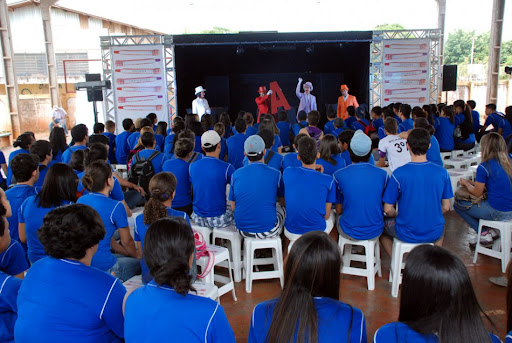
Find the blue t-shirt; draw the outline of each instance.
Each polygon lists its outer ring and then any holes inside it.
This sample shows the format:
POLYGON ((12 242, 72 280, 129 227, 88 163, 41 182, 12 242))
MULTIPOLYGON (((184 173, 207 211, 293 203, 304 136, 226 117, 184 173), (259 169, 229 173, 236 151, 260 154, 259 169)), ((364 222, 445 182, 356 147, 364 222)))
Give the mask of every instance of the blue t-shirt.
POLYGON ((163 151, 167 159, 170 159, 173 155, 173 145, 175 134, 176 133, 169 133, 165 138, 164 145, 164 149, 163 151))
POLYGON ((172 207, 183 207, 188 205, 192 203, 191 180, 190 182, 189 170, 190 164, 183 159, 175 158, 177 159, 167 160, 161 169, 165 172, 169 172, 173 173, 177 180, 177 184, 175 192, 175 196, 172 202, 172 207))
POLYGON ((283 145, 279 136, 280 135, 274 135, 274 142, 273 146, 269 149, 277 153, 279 148, 283 146, 283 145))
POLYGON ((140 137, 140 131, 135 131, 137 132, 133 132, 128 138, 128 145, 130 150, 133 150, 136 146, 140 137))
POLYGON ((29 266, 25 256, 25 252, 22 246, 16 240, 11 240, 11 242, 7 248, 4 252, 0 253, 0 272, 15 276, 29 269, 29 266))
MULTIPOLYGON (((492 112, 487 118, 484 124, 485 127, 492 125, 494 130, 492 131, 497 132, 499 128, 503 128, 505 124, 504 123, 505 120, 504 117, 496 112, 492 112)), ((502 136, 506 137, 505 135, 502 136)))
POLYGON ((232 174, 235 170, 232 165, 213 157, 205 156, 200 160, 195 162, 190 165, 189 172, 190 177, 193 188, 193 210, 199 217, 216 217, 226 213, 226 185, 230 183, 232 174))
POLYGON ((177 293, 170 287, 166 285, 159 286, 153 280, 145 286, 136 290, 127 298, 125 310, 125 343, 136 342, 158 342, 172 334, 172 341, 192 343, 196 342, 221 343, 235 343, 235 337, 222 307, 211 299, 189 294, 183 296, 177 293))
POLYGON ((234 216, 236 227, 240 230, 255 233, 260 233, 268 231, 274 228, 277 220, 276 211, 277 194, 281 181, 281 173, 277 170, 260 162, 252 162, 248 166, 238 169, 232 176, 229 196, 229 200, 235 202, 235 211, 234 216))
POLYGON ((382 126, 382 128, 384 127, 383 118, 379 118, 372 121, 372 123, 373 127, 378 131, 382 126))
POLYGON ((333 119, 329 121, 324 125, 324 134, 330 134, 334 129, 334 123, 335 119, 333 119))
POLYGON ((124 206, 121 202, 113 200, 102 194, 98 193, 90 193, 79 198, 77 203, 88 205, 97 211, 103 222, 106 233, 104 238, 99 243, 98 249, 91 262, 91 266, 99 269, 105 271, 109 270, 116 263, 116 259, 111 250, 111 238, 115 231, 119 229, 128 227, 127 214, 124 206))
POLYGON ((295 137, 296 136, 297 136, 302 128, 306 128, 308 125, 307 121, 301 121, 301 122, 294 124, 292 128, 295 137))
MULTIPOLYGON (((383 326, 376 331, 374 337, 374 343, 402 342, 413 343, 438 343, 438 337, 434 334, 422 334, 415 331, 406 324, 401 322, 392 322, 394 323, 389 323, 383 326)), ((501 343, 501 340, 496 336, 491 333, 489 333, 490 338, 492 343, 501 343)))
POLYGON ((117 163, 122 164, 126 164, 127 162, 127 157, 130 151, 130 147, 128 143, 128 139, 132 133, 128 131, 123 131, 123 132, 116 136, 115 141, 116 147, 115 154, 117 162, 117 163))
POLYGON ((442 167, 430 162, 417 163, 410 162, 394 170, 387 184, 382 201, 388 204, 394 204, 398 201, 398 214, 395 227, 398 238, 402 241, 409 243, 431 243, 437 240, 442 236, 444 228, 444 218, 442 212, 441 200, 453 198, 453 193, 450 178, 447 171, 442 167))
POLYGON ((283 146, 291 146, 290 139, 291 126, 288 122, 284 121, 280 121, 276 124, 279 130, 279 136, 283 146))
POLYGON ((345 125, 349 128, 352 128, 352 124, 357 121, 357 117, 353 116, 349 116, 348 118, 344 120, 345 125))
POLYGON ((0 341, 7 343, 14 343, 14 328, 17 317, 18 308, 17 305, 17 301, 18 293, 22 283, 22 280, 7 274, 0 271, 0 341))
POLYGON ((288 231, 295 234, 303 234, 308 232, 317 230, 324 231, 326 227, 325 214, 326 216, 326 203, 336 203, 336 186, 333 177, 308 168, 300 167, 296 168, 288 168, 284 171, 283 176, 287 214, 286 215, 285 226, 288 231))
POLYGON ((474 110, 471 111, 471 112, 473 124, 473 133, 478 133, 480 128, 480 115, 478 111, 474 110))
POLYGON ((337 138, 341 132, 342 132, 347 128, 344 126, 340 128, 334 128, 336 129, 332 130, 330 134, 331 134, 337 138))
POLYGON ((244 146, 245 140, 249 137, 243 133, 239 133, 227 139, 227 148, 229 152, 228 155, 228 161, 235 169, 239 169, 243 166, 244 152, 244 146))
MULTIPOLYGON (((114 199, 112 200, 123 201, 124 199, 124 194, 122 190, 121 186, 117 178, 115 176, 113 177, 114 181, 114 185, 112 190, 109 195, 109 198, 114 199)), ((82 196, 87 194, 90 192, 86 189, 85 189, 81 181, 85 173, 86 172, 78 172, 77 175, 79 179, 78 190, 78 192, 80 192, 82 196)))
MULTIPOLYGON (((28 251, 28 259, 33 264, 38 260, 46 256, 44 249, 38 237, 38 231, 43 223, 44 216, 57 207, 51 207, 47 208, 38 206, 39 200, 36 196, 29 196, 22 204, 19 210, 19 215, 18 219, 19 223, 25 223, 25 229, 28 251)), ((72 202, 66 201, 62 201, 60 206, 69 205, 72 202)))
MULTIPOLYGON (((454 118, 455 127, 460 126, 465 121, 465 117, 463 113, 458 113, 460 114, 456 114, 454 118)), ((464 140, 459 139, 455 138, 456 141, 461 143, 470 144, 475 142, 475 137, 474 133, 471 132, 468 137, 464 140)))
POLYGON ((202 150, 201 140, 201 136, 195 136, 195 142, 194 151, 200 153, 204 152, 202 150))
POLYGON ((450 122, 450 119, 446 117, 438 117, 438 124, 435 128, 435 136, 439 143, 440 149, 446 151, 452 151, 454 148, 454 140, 453 133, 454 135, 455 124, 450 122))
POLYGON ((34 187, 37 193, 39 193, 41 190, 47 173, 49 169, 53 164, 58 163, 53 160, 46 166, 42 164, 39 165, 39 175, 38 179, 34 185, 34 187))
POLYGON ((254 125, 252 126, 248 126, 246 132, 247 135, 249 136, 254 135, 258 133, 258 128, 254 125))
POLYGON ((505 343, 512 343, 512 331, 510 331, 507 335, 505 339, 505 343))
POLYGON ((108 274, 74 260, 58 259, 47 257, 32 265, 23 282, 18 295, 18 319, 15 326, 15 338, 17 343, 34 342, 48 343, 61 342, 86 343, 102 343, 121 342, 124 335, 124 324, 122 306, 126 290, 119 280, 108 274))
POLYGON ((116 156, 116 135, 112 133, 108 132, 103 132, 103 136, 104 134, 109 140, 109 146, 108 159, 110 163, 117 163, 116 156))
POLYGON ((482 163, 478 166, 476 174, 476 182, 484 183, 487 189, 488 204, 496 210, 505 212, 512 211, 512 187, 510 182, 510 178, 497 160, 493 159, 482 163))
POLYGON ((163 152, 164 147, 165 137, 159 134, 155 134, 155 143, 156 141, 155 149, 159 150, 157 151, 163 152))
MULTIPOLYGON (((283 165, 283 161, 284 157, 280 154, 275 152, 274 153, 268 162, 267 165, 279 171, 281 171, 283 165)), ((249 165, 249 161, 247 157, 244 157, 243 164, 243 166, 247 166, 249 165)), ((267 150, 266 155, 265 153, 264 160, 269 155, 270 151, 271 150, 267 150)), ((300 161, 298 166, 302 166, 301 165, 300 161)))
POLYGON ((302 162, 297 159, 298 153, 294 152, 284 155, 282 165, 282 167, 283 173, 285 169, 289 167, 300 167, 302 166, 302 162))
POLYGON ((404 132, 410 130, 412 130, 414 125, 414 122, 412 118, 408 118, 404 120, 399 124, 400 132, 404 132))
MULTIPOLYGON (((141 248, 143 248, 143 244, 145 236, 150 225, 148 224, 144 224, 144 215, 140 214, 136 219, 135 223, 134 234, 134 241, 141 243, 141 248)), ((189 217, 186 213, 172 209, 173 208, 167 208, 167 213, 169 217, 180 217, 185 219, 190 226, 190 221, 189 217)), ((143 257, 140 262, 141 266, 142 274, 142 279, 147 281, 151 280, 151 276, 150 276, 148 268, 143 257)))
POLYGON ((512 134, 512 127, 510 123, 507 119, 504 119, 503 122, 502 130, 503 128, 502 136, 505 138, 512 134))
MULTIPOLYGON (((2 164, 6 164, 6 160, 4 155, 2 151, 0 151, 0 167, 2 164)), ((0 173, 0 183, 4 181, 5 179, 1 171, 0 173)))
POLYGON ((337 155, 332 155, 332 158, 335 160, 336 164, 333 164, 321 158, 317 159, 316 163, 322 165, 324 168, 324 174, 332 175, 339 170, 346 167, 346 163, 344 158, 342 158, 339 154, 337 155))
POLYGON ((227 140, 223 137, 221 137, 221 149, 219 157, 220 160, 225 161, 226 156, 228 153, 227 140))
POLYGON ((352 123, 351 127, 354 131, 361 130, 364 132, 365 132, 365 126, 358 121, 360 121, 366 125, 366 126, 370 125, 368 121, 369 120, 359 118, 355 118, 357 119, 352 123))
MULTIPOLYGON (((35 188, 31 186, 23 184, 16 184, 11 187, 5 192, 6 196, 9 201, 11 208, 12 216, 6 219, 8 220, 11 239, 15 240, 20 242, 19 237, 18 225, 19 219, 19 210, 22 204, 28 197, 37 195, 35 188)), ((22 245, 26 251, 26 244, 22 244, 22 245)))
POLYGON ((436 164, 440 166, 443 166, 443 162, 440 153, 440 147, 438 142, 435 136, 433 135, 432 134, 430 141, 430 147, 427 152, 426 157, 428 161, 436 164))
MULTIPOLYGON (((314 297, 314 303, 317 314, 318 342, 339 342, 360 343, 367 342, 366 331, 366 324, 364 316, 361 310, 339 301, 325 297, 314 297)), ((277 299, 273 299, 256 305, 252 315, 248 341, 250 343, 265 343, 266 339, 271 323, 277 299)))
MULTIPOLYGON (((155 156, 151 162, 153 166, 154 170, 155 175, 156 174, 162 171, 162 166, 166 159, 165 160, 165 155, 162 153, 160 153, 155 156)), ((151 156, 153 152, 157 151, 159 150, 151 149, 143 149, 133 156, 131 166, 133 166, 136 160, 135 156, 138 154, 141 160, 143 159, 147 159, 151 156)))
POLYGON ((78 150, 83 150, 87 148, 86 146, 82 145, 75 145, 71 146, 63 152, 62 157, 62 163, 68 164, 70 162, 72 155, 72 153, 78 150))
POLYGON ((397 120, 398 124, 402 123, 402 119, 397 115, 394 115, 394 118, 397 120))
MULTIPOLYGON (((344 159, 345 161, 346 166, 348 166, 352 164, 351 157, 350 159, 350 154, 348 150, 345 150, 345 151, 337 155, 340 157, 344 159)), ((375 165, 375 160, 372 153, 371 153, 368 164, 369 162, 371 165, 375 165)))
POLYGON ((27 150, 23 149, 19 149, 11 152, 8 159, 8 165, 6 178, 6 182, 7 186, 10 186, 13 182, 12 183, 13 174, 11 168, 11 162, 14 157, 19 154, 23 154, 23 153, 27 154, 31 153, 27 150))
POLYGON ((379 236, 382 232, 384 226, 383 215, 382 197, 387 181, 387 172, 380 168, 373 166, 368 163, 356 163, 338 171, 334 174, 334 178, 337 183, 338 193, 343 205, 343 213, 339 220, 340 225, 344 233, 353 238, 360 240, 367 240, 379 236))
POLYGON ((63 152, 62 150, 59 150, 57 153, 53 152, 54 156, 53 154, 53 162, 56 163, 60 163, 62 162, 62 158, 63 152))

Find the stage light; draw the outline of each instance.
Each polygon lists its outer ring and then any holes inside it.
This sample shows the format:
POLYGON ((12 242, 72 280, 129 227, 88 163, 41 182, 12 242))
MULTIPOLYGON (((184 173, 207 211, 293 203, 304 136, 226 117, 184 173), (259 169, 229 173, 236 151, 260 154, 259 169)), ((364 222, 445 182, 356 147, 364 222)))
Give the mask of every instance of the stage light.
POLYGON ((237 55, 243 55, 245 53, 245 49, 241 46, 238 46, 236 50, 237 55))

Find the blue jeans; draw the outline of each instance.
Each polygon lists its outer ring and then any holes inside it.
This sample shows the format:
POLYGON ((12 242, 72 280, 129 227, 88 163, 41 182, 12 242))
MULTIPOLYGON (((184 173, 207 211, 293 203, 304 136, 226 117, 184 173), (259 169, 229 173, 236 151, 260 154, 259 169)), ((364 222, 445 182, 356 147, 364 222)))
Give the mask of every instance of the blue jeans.
POLYGON ((120 254, 114 254, 117 260, 113 267, 112 267, 106 272, 110 274, 114 273, 117 278, 124 282, 136 275, 140 275, 141 273, 140 260, 136 258, 130 257, 125 256, 120 254))
POLYGON ((141 194, 141 193, 136 190, 130 189, 132 190, 129 190, 124 193, 125 201, 129 208, 132 209, 139 206, 143 206, 145 204, 146 200, 141 194))
MULTIPOLYGON (((66 135, 68 135, 68 131, 65 121, 61 121, 60 124, 61 126, 64 130, 66 135)), ((49 127, 50 133, 55 125, 53 121, 51 121, 49 125, 49 127)))
POLYGON ((512 211, 504 212, 496 210, 489 205, 488 201, 482 201, 477 205, 472 205, 472 203, 468 201, 456 200, 454 204, 454 210, 476 231, 478 231, 479 219, 489 220, 494 221, 500 221, 512 219, 512 211))

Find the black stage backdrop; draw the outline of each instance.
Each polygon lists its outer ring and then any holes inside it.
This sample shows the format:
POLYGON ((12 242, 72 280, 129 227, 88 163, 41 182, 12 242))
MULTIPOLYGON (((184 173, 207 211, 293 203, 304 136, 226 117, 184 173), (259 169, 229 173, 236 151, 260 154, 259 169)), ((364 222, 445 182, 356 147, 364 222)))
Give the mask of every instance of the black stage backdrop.
POLYGON ((178 102, 178 114, 184 115, 195 97, 194 88, 202 84, 207 90, 206 96, 211 107, 227 108, 233 119, 241 109, 256 114, 256 106, 254 99, 258 96, 257 89, 261 84, 269 88, 269 81, 277 81, 291 106, 296 109, 299 101, 295 94, 298 76, 313 83, 313 93, 317 99, 318 110, 324 115, 328 104, 336 104, 341 83, 346 83, 350 89, 349 93, 356 96, 360 104, 368 103, 370 42, 372 38, 372 31, 358 32, 294 33, 249 33, 214 35, 182 35, 174 36, 178 102))

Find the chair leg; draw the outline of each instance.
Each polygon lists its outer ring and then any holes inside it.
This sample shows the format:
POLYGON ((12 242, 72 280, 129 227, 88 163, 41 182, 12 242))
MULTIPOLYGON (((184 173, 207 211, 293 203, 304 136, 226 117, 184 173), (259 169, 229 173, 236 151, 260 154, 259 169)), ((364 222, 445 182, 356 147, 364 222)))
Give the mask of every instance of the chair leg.
POLYGON ((392 258, 392 297, 396 297, 398 296, 399 284, 400 276, 401 272, 402 256, 400 252, 400 245, 395 243, 393 247, 392 258))
POLYGON ((282 249, 283 248, 279 247, 276 249, 276 253, 278 262, 278 268, 280 271, 280 283, 282 290, 284 286, 284 275, 283 262, 282 249))
POLYGON ((382 277, 382 272, 380 254, 380 244, 378 240, 377 241, 375 245, 375 259, 377 267, 377 275, 380 277, 382 277))
POLYGON ((374 290, 375 288, 375 266, 374 261, 375 263, 374 254, 374 245, 372 242, 368 242, 368 244, 366 248, 365 246, 366 260, 367 278, 368 290, 374 290))
POLYGON ((502 265, 502 272, 504 273, 506 272, 506 268, 510 260, 511 255, 510 251, 511 247, 511 232, 508 228, 504 228, 501 232, 501 243, 502 261, 501 259, 502 265))
POLYGON ((245 271, 246 275, 246 281, 245 279, 246 285, 246 291, 247 293, 251 293, 252 289, 252 271, 253 269, 252 264, 252 260, 253 260, 250 256, 251 253, 252 255, 252 245, 246 239, 245 250, 245 263, 246 267, 245 271))
POLYGON ((482 224, 479 222, 478 232, 477 233, 475 250, 474 254, 473 263, 476 263, 477 261, 478 256, 478 252, 481 246, 480 243, 480 238, 482 230, 482 224))

